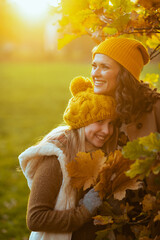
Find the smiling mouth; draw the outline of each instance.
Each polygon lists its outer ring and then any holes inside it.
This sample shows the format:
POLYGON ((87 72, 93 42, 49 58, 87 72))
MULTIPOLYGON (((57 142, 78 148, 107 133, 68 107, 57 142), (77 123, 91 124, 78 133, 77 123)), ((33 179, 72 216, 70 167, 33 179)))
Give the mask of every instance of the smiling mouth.
POLYGON ((106 136, 104 136, 96 135, 96 136, 98 139, 99 140, 102 142, 104 142, 106 140, 106 136))
POLYGON ((94 85, 97 86, 101 85, 107 82, 103 80, 94 80, 94 85))

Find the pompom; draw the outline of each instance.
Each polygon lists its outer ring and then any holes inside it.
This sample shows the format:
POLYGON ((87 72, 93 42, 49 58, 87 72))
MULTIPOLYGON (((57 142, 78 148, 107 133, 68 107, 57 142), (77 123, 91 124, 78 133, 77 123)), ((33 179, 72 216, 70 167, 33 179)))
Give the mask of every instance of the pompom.
POLYGON ((85 91, 89 88, 93 88, 93 86, 91 80, 89 78, 81 77, 83 76, 79 76, 77 77, 76 77, 71 81, 70 86, 70 90, 73 96, 74 96, 78 93, 82 91, 85 91))

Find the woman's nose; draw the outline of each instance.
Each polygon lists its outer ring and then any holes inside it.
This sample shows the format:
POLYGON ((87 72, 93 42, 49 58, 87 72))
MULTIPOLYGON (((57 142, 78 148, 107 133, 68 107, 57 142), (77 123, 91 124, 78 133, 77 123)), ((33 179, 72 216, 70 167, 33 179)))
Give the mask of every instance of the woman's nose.
POLYGON ((100 75, 100 70, 97 66, 95 69, 92 69, 92 76, 95 76, 93 77, 98 76, 100 75))

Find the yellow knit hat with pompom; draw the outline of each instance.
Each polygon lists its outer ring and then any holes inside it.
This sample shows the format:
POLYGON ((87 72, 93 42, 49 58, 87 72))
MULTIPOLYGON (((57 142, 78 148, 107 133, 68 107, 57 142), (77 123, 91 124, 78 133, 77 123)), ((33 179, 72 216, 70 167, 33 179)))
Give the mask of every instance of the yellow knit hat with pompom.
POLYGON ((84 127, 90 124, 98 121, 108 119, 106 118, 112 119, 116 117, 115 109, 116 105, 114 98, 110 96, 95 94, 93 90, 93 86, 91 81, 89 78, 85 78, 80 76, 73 79, 70 84, 70 90, 73 96, 69 101, 68 105, 64 113, 63 118, 67 125, 68 125, 73 129, 84 127))
POLYGON ((146 48, 145 47, 140 41, 134 39, 126 38, 111 38, 102 42, 96 47, 93 49, 93 53, 92 57, 94 58, 95 54, 102 54, 106 55, 110 57, 119 63, 124 67, 139 81, 139 77, 144 65, 148 63, 150 58, 146 48))

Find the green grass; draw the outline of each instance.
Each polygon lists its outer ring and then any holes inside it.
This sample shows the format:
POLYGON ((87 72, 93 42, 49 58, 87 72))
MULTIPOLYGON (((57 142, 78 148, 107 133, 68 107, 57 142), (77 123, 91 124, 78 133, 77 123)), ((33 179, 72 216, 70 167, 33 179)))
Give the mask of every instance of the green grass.
POLYGON ((17 171, 18 164, 18 155, 28 147, 37 142, 38 140, 52 129, 62 122, 63 112, 67 104, 70 94, 68 89, 70 80, 77 75, 89 76, 89 65, 84 64, 50 63, 0 63, 0 104, 1 108, 0 123, 1 126, 0 131, 0 199, 0 239, 5 240, 23 240, 27 239, 29 232, 26 227, 25 218, 27 202, 29 191, 24 177, 21 171, 17 171))
MULTIPOLYGON (((22 172, 17 170, 19 166, 18 159, 18 155, 28 147, 36 143, 38 140, 52 129, 62 122, 63 112, 67 104, 70 94, 68 89, 70 80, 77 75, 90 76, 90 68, 89 64, 57 63, 0 63, 0 132, 0 207, 0 239, 5 240, 26 240, 30 234, 26 226, 25 219, 26 209, 29 190, 22 172)), ((151 64, 148 71, 158 73, 158 69, 157 66, 151 64)), ((143 73, 148 72, 146 68, 143 73)))

